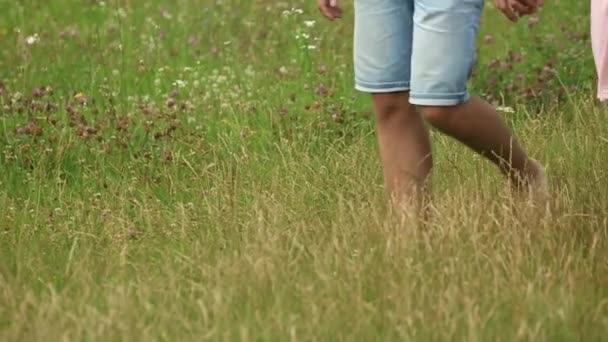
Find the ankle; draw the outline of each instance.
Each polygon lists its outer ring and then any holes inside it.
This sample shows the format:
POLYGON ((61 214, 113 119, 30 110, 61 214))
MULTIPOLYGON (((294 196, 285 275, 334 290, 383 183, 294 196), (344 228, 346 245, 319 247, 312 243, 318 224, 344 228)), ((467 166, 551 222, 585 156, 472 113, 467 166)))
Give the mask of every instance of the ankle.
POLYGON ((512 187, 518 190, 523 190, 527 188, 531 184, 532 184, 542 176, 543 172, 538 162, 532 159, 528 158, 524 165, 522 169, 518 170, 513 169, 510 173, 510 178, 512 183, 512 187))

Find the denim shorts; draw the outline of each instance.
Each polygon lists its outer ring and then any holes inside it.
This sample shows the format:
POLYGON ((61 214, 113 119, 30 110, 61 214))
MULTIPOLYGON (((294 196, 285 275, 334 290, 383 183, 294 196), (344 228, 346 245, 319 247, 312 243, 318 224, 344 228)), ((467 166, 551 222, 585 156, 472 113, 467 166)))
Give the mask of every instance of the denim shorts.
POLYGON ((484 0, 355 0, 354 64, 355 70, 355 88, 363 92, 376 93, 409 91, 411 104, 427 106, 450 106, 460 104, 468 100, 467 84, 476 56, 476 41, 484 0))

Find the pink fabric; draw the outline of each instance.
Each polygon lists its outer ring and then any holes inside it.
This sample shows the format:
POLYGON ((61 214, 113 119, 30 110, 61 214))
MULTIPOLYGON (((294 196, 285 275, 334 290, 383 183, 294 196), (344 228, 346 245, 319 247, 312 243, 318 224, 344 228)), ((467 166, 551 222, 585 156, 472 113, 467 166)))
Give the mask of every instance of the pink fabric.
POLYGON ((602 101, 608 101, 608 0, 591 0, 591 34, 592 46, 598 79, 598 98, 602 101))

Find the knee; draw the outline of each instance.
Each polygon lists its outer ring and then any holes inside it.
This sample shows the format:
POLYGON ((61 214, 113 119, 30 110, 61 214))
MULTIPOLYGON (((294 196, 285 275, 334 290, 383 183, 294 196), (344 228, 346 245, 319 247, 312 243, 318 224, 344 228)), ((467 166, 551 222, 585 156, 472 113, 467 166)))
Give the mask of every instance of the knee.
POLYGON ((440 127, 449 123, 453 120, 455 108, 452 106, 419 106, 418 108, 424 120, 428 122, 432 125, 436 127, 440 127))
POLYGON ((409 97, 407 93, 388 93, 384 94, 374 94, 374 104, 376 116, 376 120, 379 124, 390 123, 397 121, 406 121, 416 117, 419 115, 416 111, 415 107, 409 103, 409 97))

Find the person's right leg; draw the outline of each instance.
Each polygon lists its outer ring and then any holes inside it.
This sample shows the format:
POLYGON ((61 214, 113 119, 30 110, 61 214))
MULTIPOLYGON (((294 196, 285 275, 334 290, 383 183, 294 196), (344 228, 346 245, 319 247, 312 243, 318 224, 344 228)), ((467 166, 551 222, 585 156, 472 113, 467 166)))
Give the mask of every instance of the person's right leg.
POLYGON ((374 110, 376 115, 376 123, 377 135, 387 192, 398 201, 419 206, 423 203, 428 189, 428 180, 432 166, 431 145, 428 133, 423 120, 414 106, 409 103, 409 92, 397 92, 393 93, 378 93, 373 95, 374 110))
POLYGON ((602 0, 591 0, 591 37, 594 57, 598 78, 598 98, 602 101, 608 101, 608 1, 602 0))
POLYGON ((355 0, 355 27, 354 54, 356 90, 372 94, 376 122, 377 136, 387 192, 397 206, 404 204, 409 208, 411 204, 420 204, 426 193, 428 176, 432 165, 430 141, 423 121, 413 105, 409 103, 410 69, 413 17, 413 0, 355 0))

